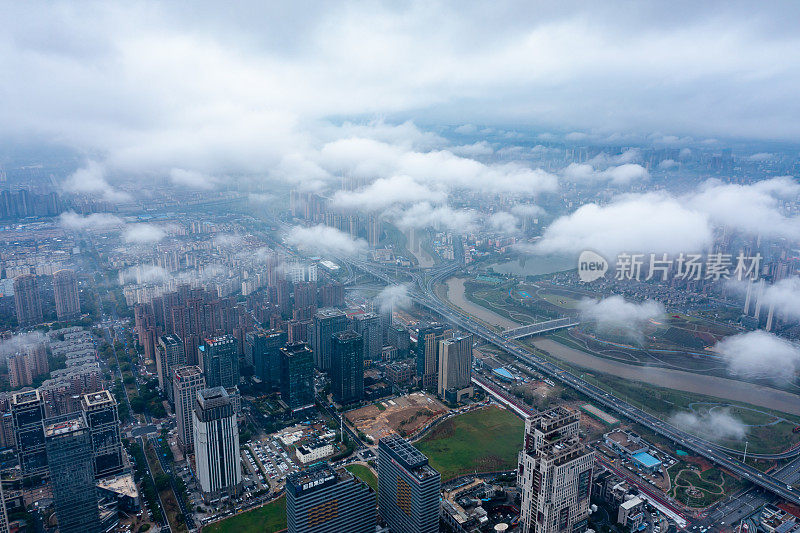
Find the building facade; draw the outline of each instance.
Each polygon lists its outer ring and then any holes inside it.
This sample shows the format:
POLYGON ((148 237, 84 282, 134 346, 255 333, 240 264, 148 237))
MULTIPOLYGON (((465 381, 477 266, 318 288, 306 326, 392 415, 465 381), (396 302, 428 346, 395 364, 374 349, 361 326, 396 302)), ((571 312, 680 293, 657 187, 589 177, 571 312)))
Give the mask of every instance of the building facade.
POLYGON ((311 340, 315 367, 320 370, 326 372, 330 371, 331 365, 332 347, 334 334, 348 329, 349 321, 345 313, 338 309, 332 308, 322 308, 314 316, 312 323, 311 340))
POLYGON ((193 425, 195 460, 198 480, 201 488, 207 498, 214 499, 224 496, 231 496, 238 493, 241 482, 241 466, 239 452, 239 434, 233 405, 224 388, 218 387, 198 391, 193 413, 193 425))
POLYGON ((82 395, 82 409, 90 431, 93 451, 95 475, 98 479, 116 475, 122 472, 124 467, 122 452, 122 446, 117 401, 107 389, 98 392, 82 395))
POLYGON ((282 367, 281 390, 281 399, 293 411, 302 410, 314 405, 314 358, 311 349, 304 343, 287 344, 281 351, 282 367))
POLYGON ((16 449, 23 477, 48 475, 47 456, 45 445, 45 438, 42 424, 45 417, 44 400, 37 389, 13 394, 11 405, 11 412, 13 420, 16 449))
POLYGON ((281 364, 280 349, 284 347, 288 341, 287 332, 276 330, 270 330, 268 331, 257 331, 248 333, 248 345, 252 351, 250 357, 252 360, 256 376, 268 387, 278 387, 280 384, 281 372, 281 364))
POLYGON ((383 345, 383 322, 380 316, 375 313, 364 313, 354 317, 354 330, 363 337, 363 359, 372 361, 380 359, 381 352, 383 345))
POLYGON ((77 282, 74 271, 67 268, 54 272, 53 281, 54 297, 57 317, 59 321, 72 320, 80 317, 80 303, 77 282))
POLYGON ((14 281, 14 297, 17 320, 20 327, 32 326, 42 322, 43 318, 42 308, 38 281, 36 276, 32 274, 26 274, 15 277, 14 281))
POLYGON ((364 338, 358 333, 351 331, 343 331, 333 335, 333 349, 330 374, 331 380, 331 390, 334 398, 338 403, 343 404, 359 401, 364 397, 364 353, 363 346, 364 338))
POLYGON ((186 364, 185 348, 183 340, 174 334, 159 336, 156 363, 158 377, 159 387, 166 395, 170 403, 174 404, 174 398, 172 380, 175 369, 186 364))
POLYGON ((229 334, 214 338, 206 339, 199 349, 199 365, 205 376, 208 388, 221 387, 229 388, 239 385, 239 366, 236 339, 229 334))
POLYGON ((586 531, 588 524, 594 457, 594 453, 586 448, 579 440, 579 428, 580 412, 558 406, 526 419, 524 445, 519 455, 517 482, 521 495, 520 518, 521 532, 526 533, 554 533, 566 531, 578 533, 586 531))
POLYGON ((463 397, 472 395, 472 386, 471 379, 472 375, 473 343, 472 335, 445 339, 439 342, 439 348, 438 380, 437 387, 439 396, 455 402, 461 401, 463 397))
POLYGON ((417 378, 425 389, 435 391, 437 390, 438 374, 438 355, 439 341, 452 337, 453 333, 452 329, 447 325, 435 323, 420 326, 418 330, 416 350, 415 354, 417 363, 417 378))
POLYGON ((379 511, 392 533, 435 533, 439 532, 440 497, 441 475, 428 464, 428 459, 404 439, 395 434, 381 439, 378 446, 378 457, 379 511))
POLYGON ((177 441, 180 448, 185 452, 193 450, 194 435, 193 430, 193 412, 198 392, 206 388, 205 378, 200 368, 193 365, 176 368, 173 375, 173 380, 177 433, 177 441))

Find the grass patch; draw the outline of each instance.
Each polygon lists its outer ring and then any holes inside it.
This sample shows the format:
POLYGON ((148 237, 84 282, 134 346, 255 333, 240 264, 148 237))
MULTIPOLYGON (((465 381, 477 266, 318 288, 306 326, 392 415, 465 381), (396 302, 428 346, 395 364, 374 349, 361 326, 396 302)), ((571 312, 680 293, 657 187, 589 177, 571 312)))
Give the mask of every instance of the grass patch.
POLYGON ((374 472, 366 466, 358 464, 352 464, 345 467, 345 469, 366 483, 377 493, 378 488, 378 481, 374 472))
POLYGON ((463 414, 445 421, 415 445, 421 452, 427 456, 432 467, 441 473, 443 481, 474 471, 482 472, 512 469, 516 466, 518 453, 522 447, 524 422, 508 410, 491 407, 463 414))
POLYGON ((202 529, 204 533, 273 533, 286 529, 287 525, 285 496, 265 505, 206 526, 202 529))

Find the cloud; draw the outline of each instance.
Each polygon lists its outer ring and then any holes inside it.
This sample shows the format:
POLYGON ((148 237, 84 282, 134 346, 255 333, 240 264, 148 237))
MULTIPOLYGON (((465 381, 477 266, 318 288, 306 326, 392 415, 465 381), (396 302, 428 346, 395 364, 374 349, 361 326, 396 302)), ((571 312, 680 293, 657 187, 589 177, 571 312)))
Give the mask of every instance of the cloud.
POLYGON ((159 242, 166 236, 166 231, 157 225, 147 223, 129 224, 123 233, 123 240, 127 243, 145 244, 159 242))
POLYGON ((133 198, 128 194, 118 190, 110 184, 106 179, 106 169, 105 165, 96 161, 90 160, 81 168, 72 173, 62 185, 63 189, 68 192, 79 194, 95 194, 112 203, 120 203, 129 201, 133 198))
POLYGON ((254 203, 269 203, 275 200, 275 196, 271 194, 267 193, 248 193, 248 201, 254 203))
POLYGON ((765 331, 758 330, 725 338, 714 346, 714 350, 719 353, 726 362, 730 373, 747 378, 768 379, 779 384, 783 384, 793 381, 800 367, 800 347, 765 331))
POLYGON ((21 333, 0 341, 0 356, 5 358, 18 352, 25 352, 26 350, 35 348, 44 344, 47 342, 47 337, 42 333, 38 331, 21 333))
POLYGON ((405 285, 390 285, 381 290, 375 298, 375 301, 381 312, 391 312, 397 309, 408 309, 412 303, 408 293, 408 287, 405 285))
POLYGON ((421 202, 413 205, 405 210, 394 214, 396 223, 400 229, 405 230, 413 228, 421 229, 431 226, 441 229, 445 229, 462 233, 475 231, 477 227, 477 215, 475 211, 455 209, 448 206, 433 207, 429 202, 421 202))
POLYGON ((664 307, 658 302, 650 300, 641 303, 629 302, 620 296, 616 295, 597 301, 588 299, 581 301, 578 307, 582 320, 595 322, 598 333, 605 333, 610 332, 621 333, 627 337, 638 341, 642 340, 644 326, 650 321, 662 317, 665 313, 664 307))
POLYGON ((516 204, 511 208, 511 212, 516 215, 523 217, 539 217, 545 214, 545 210, 539 206, 532 204, 516 204))
POLYGON ((309 227, 295 226, 286 234, 286 242, 290 245, 315 255, 340 255, 351 256, 366 251, 367 243, 362 239, 357 239, 335 228, 322 225, 309 227))
POLYGON ((109 213, 94 213, 84 216, 78 214, 73 211, 67 211, 58 216, 59 225, 67 229, 84 231, 85 230, 106 228, 120 226, 124 225, 123 220, 116 216, 109 213))
POLYGON ((182 186, 199 189, 211 189, 215 187, 218 182, 216 178, 198 171, 179 168, 173 168, 170 172, 169 176, 172 183, 178 186, 182 186))
POLYGON ((494 150, 490 144, 486 141, 481 141, 467 145, 452 146, 451 151, 456 154, 462 156, 474 158, 475 157, 487 156, 493 154, 494 150))
POLYGON ((443 203, 447 198, 447 194, 440 190, 433 190, 426 186, 420 184, 410 177, 401 175, 376 180, 364 188, 358 191, 337 191, 332 198, 333 206, 343 209, 359 209, 365 211, 383 210, 393 205, 425 201, 436 203, 443 203))
POLYGON ((154 284, 163 283, 173 278, 171 273, 162 267, 150 264, 141 264, 133 266, 121 271, 121 278, 123 283, 130 283, 143 284, 150 283, 154 284))
POLYGON ((498 212, 489 216, 488 221, 489 227, 494 230, 498 231, 502 233, 511 234, 517 233, 518 229, 518 219, 513 214, 506 212, 498 212))
POLYGON ((577 254, 584 250, 595 250, 610 259, 621 253, 672 253, 701 251, 712 242, 712 231, 707 214, 691 210, 677 200, 665 194, 650 193, 638 195, 622 195, 606 205, 591 203, 582 206, 572 213, 557 219, 546 228, 542 239, 532 249, 541 253, 570 253, 577 254))
POLYGON ((775 156, 771 153, 761 152, 760 153, 756 153, 749 156, 746 160, 753 162, 760 162, 767 161, 775 156))
POLYGON ((477 131, 477 127, 472 124, 463 124, 463 125, 456 127, 454 130, 455 133, 466 135, 473 134, 477 131))
POLYGON ((677 162, 675 160, 671 159, 666 159, 661 161, 658 165, 659 170, 670 170, 678 167, 679 166, 677 162))
POLYGON ((670 419, 670 423, 683 430, 706 439, 715 441, 724 440, 743 440, 749 430, 742 421, 732 416, 729 409, 716 409, 699 414, 688 412, 675 413, 670 419))
POLYGON ((572 163, 562 171, 562 175, 568 180, 578 182, 588 182, 592 181, 601 182, 605 181, 617 185, 624 185, 636 181, 645 180, 649 178, 649 173, 645 168, 638 164, 627 163, 617 166, 613 166, 603 170, 597 170, 591 165, 585 164, 572 163))
POLYGON ((791 319, 800 320, 800 277, 796 276, 786 278, 766 287, 763 297, 763 301, 767 306, 773 305, 778 316, 786 316, 791 319))

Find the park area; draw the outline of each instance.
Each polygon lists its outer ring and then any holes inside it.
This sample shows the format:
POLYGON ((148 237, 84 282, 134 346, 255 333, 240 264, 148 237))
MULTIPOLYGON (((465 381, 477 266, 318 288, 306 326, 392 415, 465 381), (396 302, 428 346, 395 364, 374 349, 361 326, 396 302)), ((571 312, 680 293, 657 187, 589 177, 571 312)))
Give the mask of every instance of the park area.
POLYGON ((429 464, 441 473, 443 481, 465 474, 476 472, 488 472, 515 469, 517 462, 517 457, 523 442, 524 422, 510 411, 495 407, 488 407, 447 419, 414 445, 429 458, 429 464))
POLYGON ((203 533, 272 533, 284 530, 287 526, 286 511, 286 497, 282 497, 262 506, 208 525, 203 528, 203 533))
POLYGON ((349 412, 345 416, 351 424, 375 442, 389 434, 396 433, 404 437, 411 436, 430 422, 448 411, 447 407, 431 395, 421 392, 416 392, 408 395, 380 401, 349 412))
POLYGON ((724 471, 714 467, 707 463, 701 462, 700 466, 683 462, 679 462, 668 469, 672 485, 669 494, 677 501, 682 503, 688 507, 697 508, 704 508, 742 487, 743 483, 724 471))
POLYGON ((366 465, 354 463, 345 467, 346 470, 369 485, 376 493, 378 489, 378 483, 376 474, 366 465))

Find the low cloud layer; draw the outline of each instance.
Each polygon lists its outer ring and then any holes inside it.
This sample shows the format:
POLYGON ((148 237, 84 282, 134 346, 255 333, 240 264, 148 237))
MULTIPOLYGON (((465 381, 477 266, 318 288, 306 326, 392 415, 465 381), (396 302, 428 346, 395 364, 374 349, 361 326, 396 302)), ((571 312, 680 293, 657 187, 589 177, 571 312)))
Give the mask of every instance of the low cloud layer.
POLYGON ((715 441, 724 440, 742 440, 746 436, 748 428, 742 421, 731 415, 729 410, 719 410, 715 409, 701 414, 686 412, 675 413, 669 421, 677 427, 683 430, 706 439, 715 441))
POLYGON ((38 331, 23 333, 12 336, 11 338, 0 341, 0 357, 5 358, 18 352, 23 352, 27 349, 35 348, 47 342, 47 337, 42 333, 38 331))
POLYGON ((427 202, 421 202, 393 215, 396 224, 400 229, 405 230, 414 228, 419 229, 431 226, 440 229, 445 229, 461 233, 473 231, 477 228, 477 213, 472 210, 454 209, 448 206, 433 206, 427 202))
POLYGON ((286 242, 291 245, 311 254, 352 256, 365 251, 367 247, 366 241, 354 238, 350 235, 335 228, 323 225, 318 225, 310 227, 295 226, 286 235, 286 242))
POLYGON ((643 328, 648 321, 662 318, 665 312, 662 305, 658 302, 650 300, 640 303, 626 301, 623 297, 615 295, 598 301, 592 300, 584 300, 580 303, 578 308, 581 314, 581 319, 595 322, 599 333, 612 332, 621 333, 632 340, 641 340, 643 328))
POLYGON ((796 276, 789 277, 766 287, 762 301, 768 306, 773 305, 778 316, 785 316, 791 320, 800 320, 800 277, 796 276))
POLYGON ((165 230, 157 225, 145 223, 141 223, 137 224, 129 224, 123 233, 123 239, 126 243, 141 244, 146 244, 158 242, 165 238, 167 234, 165 230))
POLYGON ((405 204, 426 201, 439 204, 447 200, 447 193, 442 190, 434 190, 417 182, 409 176, 401 175, 378 179, 359 191, 337 191, 332 200, 333 206, 343 209, 357 209, 365 211, 371 211, 382 210, 397 204, 405 204))
POLYGON ((724 338, 714 346, 714 350, 721 355, 726 362, 730 373, 741 377, 755 379, 767 379, 779 384, 784 384, 794 380, 800 367, 800 350, 799 346, 762 330, 758 330, 724 338))
POLYGON ((73 211, 69 211, 61 214, 58 218, 59 225, 67 229, 80 231, 113 227, 125 225, 123 220, 116 216, 109 213, 94 213, 85 216, 78 214, 73 211))
POLYGON ((628 163, 617 166, 612 166, 603 170, 598 170, 589 164, 572 163, 562 171, 562 175, 567 179, 574 182, 607 182, 616 185, 626 185, 635 181, 642 181, 649 178, 649 173, 645 168, 638 164, 628 163))
POLYGON ((405 285, 391 285, 384 288, 375 298, 375 302, 378 306, 381 312, 390 312, 399 309, 408 309, 412 303, 408 293, 408 287, 405 285))
POLYGON ((63 189, 68 192, 78 194, 86 194, 98 196, 107 201, 114 203, 119 203, 126 202, 131 200, 131 195, 119 190, 110 184, 106 178, 106 168, 104 164, 96 161, 88 161, 84 167, 80 168, 70 175, 63 184, 63 189))

